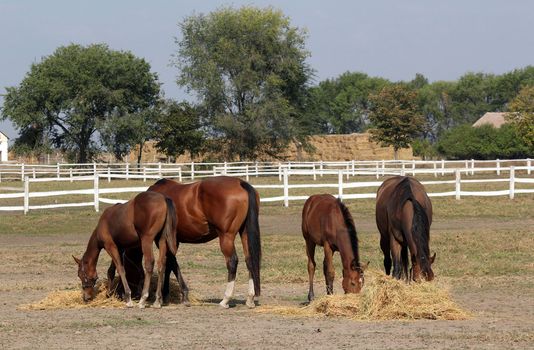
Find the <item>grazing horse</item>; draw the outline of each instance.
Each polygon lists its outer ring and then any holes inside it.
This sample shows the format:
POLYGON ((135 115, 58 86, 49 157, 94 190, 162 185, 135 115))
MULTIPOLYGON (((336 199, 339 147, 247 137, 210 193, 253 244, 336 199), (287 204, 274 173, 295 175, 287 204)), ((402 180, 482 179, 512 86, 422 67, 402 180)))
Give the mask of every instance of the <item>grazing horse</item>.
POLYGON ((144 259, 144 282, 143 289, 139 303, 140 308, 144 307, 149 294, 149 287, 154 265, 154 258, 152 250, 152 245, 155 240, 159 245, 158 276, 156 299, 153 306, 161 307, 161 287, 168 249, 175 255, 177 247, 174 233, 176 225, 176 215, 172 201, 159 193, 149 192, 142 192, 125 204, 117 204, 106 209, 101 216, 98 223, 89 240, 86 251, 81 259, 72 256, 78 265, 78 275, 82 282, 83 296, 84 301, 88 301, 94 298, 95 291, 94 287, 98 277, 96 267, 100 252, 103 247, 112 258, 112 265, 108 271, 108 292, 110 291, 116 268, 120 276, 124 290, 126 305, 132 307, 131 291, 129 287, 121 257, 122 253, 127 249, 141 247, 144 259))
POLYGON ((381 236, 380 245, 384 255, 384 264, 386 275, 390 274, 393 259, 393 277, 400 280, 403 274, 408 282, 410 277, 415 281, 420 281, 421 275, 428 281, 432 280, 434 276, 431 265, 434 261, 436 253, 430 258, 429 239, 429 232, 432 221, 432 204, 422 184, 413 177, 395 176, 384 181, 377 191, 376 202, 376 222, 381 236), (408 274, 408 248, 410 253, 412 266, 408 274))
MULTIPOLYGON (((238 260, 235 249, 234 241, 238 231, 241 236, 242 245, 247 267, 249 271, 249 285, 246 305, 251 308, 255 306, 254 297, 260 295, 260 268, 261 250, 260 233, 258 219, 259 197, 255 189, 248 183, 237 178, 221 176, 207 178, 201 181, 187 184, 182 184, 166 179, 161 179, 147 190, 161 193, 173 200, 179 224, 176 229, 176 237, 177 243, 191 243, 195 244, 208 242, 218 237, 221 250, 225 258, 228 272, 228 284, 220 305, 228 309, 228 302, 233 297, 238 260)), ((167 268, 165 276, 164 295, 168 294, 168 285, 169 275, 172 269, 176 275, 177 265, 175 257, 171 257, 167 262, 167 268)), ((181 285, 185 286, 178 269, 177 277, 181 285)))
POLYGON ((333 262, 333 253, 339 250, 343 268, 343 280, 342 285, 345 293, 359 293, 364 283, 364 272, 368 264, 361 265, 359 259, 357 234, 353 219, 348 209, 340 200, 329 194, 313 195, 304 203, 302 215, 302 231, 306 244, 306 250, 308 258, 309 289, 308 298, 309 302, 314 299, 313 282, 315 270, 315 248, 317 244, 324 247, 324 256, 323 269, 325 277, 327 294, 333 294, 333 284, 335 273, 333 262))

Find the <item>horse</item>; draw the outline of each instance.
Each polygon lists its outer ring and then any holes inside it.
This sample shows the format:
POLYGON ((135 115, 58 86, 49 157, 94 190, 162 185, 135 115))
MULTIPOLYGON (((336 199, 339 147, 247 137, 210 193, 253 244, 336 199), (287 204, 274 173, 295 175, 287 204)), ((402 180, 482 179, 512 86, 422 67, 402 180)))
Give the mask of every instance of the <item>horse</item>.
MULTIPOLYGON (((173 200, 179 224, 176 228, 176 238, 177 244, 184 243, 198 244, 208 242, 218 237, 221 251, 224 256, 228 273, 228 283, 222 300, 219 305, 228 309, 228 302, 233 297, 238 260, 234 243, 236 235, 240 234, 246 263, 249 273, 249 283, 246 305, 250 308, 255 307, 254 297, 260 296, 260 271, 261 249, 260 234, 258 218, 259 210, 259 195, 251 185, 241 179, 224 176, 206 178, 197 182, 186 184, 181 184, 175 181, 167 179, 161 179, 147 190, 161 193, 173 200)), ((181 285, 185 286, 175 258, 171 257, 167 262, 164 286, 164 295, 168 295, 169 277, 171 270, 175 272, 181 285)))
POLYGON ((357 233, 353 219, 348 209, 340 200, 329 194, 313 195, 306 200, 302 213, 302 233, 306 243, 306 249, 308 260, 309 289, 308 298, 309 303, 314 299, 313 282, 315 270, 315 251, 316 245, 323 246, 324 254, 323 271, 325 276, 327 295, 333 294, 333 284, 335 273, 333 262, 333 255, 336 250, 340 252, 343 269, 343 278, 342 287, 346 293, 359 293, 364 285, 364 271, 367 267, 368 263, 364 265, 360 264, 359 258, 357 233))
POLYGON ((149 294, 148 290, 154 266, 154 258, 152 250, 152 242, 157 241, 159 248, 158 271, 158 279, 156 297, 153 307, 161 307, 162 294, 161 287, 166 261, 167 251, 176 254, 177 247, 174 233, 177 221, 173 202, 161 194, 153 192, 142 192, 129 201, 123 204, 117 204, 106 209, 101 216, 98 223, 89 240, 86 250, 81 259, 72 256, 78 265, 78 275, 82 283, 82 296, 85 302, 92 300, 95 295, 95 285, 98 278, 96 268, 101 248, 105 249, 112 259, 112 264, 108 270, 108 294, 117 268, 124 290, 125 299, 127 308, 133 306, 130 289, 121 257, 126 249, 132 249, 140 246, 144 257, 144 281, 142 293, 138 306, 143 309, 149 294))
POLYGON ((430 257, 429 241, 430 237, 430 228, 432 221, 432 204, 422 184, 413 177, 395 176, 384 181, 377 191, 376 200, 376 221, 380 236, 380 246, 384 256, 384 266, 386 274, 390 274, 393 259, 393 278, 400 279, 404 275, 407 282, 411 279, 418 282, 422 277, 429 282, 435 277, 431 267, 435 259, 436 254, 430 257), (408 273, 408 248, 410 253, 411 263, 410 273, 408 273))

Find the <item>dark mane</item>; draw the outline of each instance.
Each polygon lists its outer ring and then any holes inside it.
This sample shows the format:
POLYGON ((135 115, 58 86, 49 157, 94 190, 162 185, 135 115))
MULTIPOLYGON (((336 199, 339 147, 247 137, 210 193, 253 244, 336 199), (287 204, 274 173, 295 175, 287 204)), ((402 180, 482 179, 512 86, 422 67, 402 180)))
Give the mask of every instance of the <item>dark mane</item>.
POLYGON ((424 209, 416 199, 412 191, 411 183, 409 177, 407 177, 397 184, 397 193, 399 197, 397 203, 399 204, 398 209, 399 211, 407 200, 411 201, 414 209, 414 215, 412 229, 413 238, 417 246, 417 250, 421 263, 421 269, 424 271, 430 271, 429 250, 429 230, 430 226, 428 218, 424 209))
POLYGON ((359 254, 357 233, 353 218, 348 209, 343 202, 339 199, 337 200, 338 205, 341 210, 349 236, 351 241, 351 245, 358 269, 360 267, 360 263, 359 254))

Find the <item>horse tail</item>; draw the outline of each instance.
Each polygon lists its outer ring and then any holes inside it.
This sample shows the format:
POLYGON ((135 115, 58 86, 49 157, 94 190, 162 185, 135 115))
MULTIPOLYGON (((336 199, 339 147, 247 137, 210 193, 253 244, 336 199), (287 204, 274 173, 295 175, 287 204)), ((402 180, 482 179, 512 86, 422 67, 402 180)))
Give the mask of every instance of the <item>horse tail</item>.
POLYGON ((254 285, 255 296, 259 296, 261 291, 260 284, 260 271, 261 249, 260 233, 258 217, 259 213, 259 209, 257 201, 257 192, 251 185, 244 181, 241 181, 241 186, 248 192, 248 209, 245 221, 245 226, 247 233, 250 265, 250 269, 254 285))
POLYGON ((350 212, 344 203, 339 199, 337 199, 338 205, 342 213, 344 220, 346 226, 348 231, 355 260, 359 267, 359 260, 357 231, 355 225, 353 218, 350 212))
POLYGON ((168 246, 173 255, 176 255, 177 251, 176 233, 177 217, 175 207, 173 202, 170 198, 166 197, 165 198, 167 210, 166 214, 166 218, 162 234, 164 235, 168 246))
POLYGON ((429 249, 429 232, 430 226, 428 217, 426 212, 422 205, 418 202, 413 193, 409 182, 409 178, 406 178, 398 185, 402 185, 404 190, 400 202, 402 207, 407 200, 411 201, 414 213, 412 221, 412 228, 411 233, 417 247, 417 251, 421 266, 421 270, 427 273, 431 270, 429 258, 430 254, 429 249))

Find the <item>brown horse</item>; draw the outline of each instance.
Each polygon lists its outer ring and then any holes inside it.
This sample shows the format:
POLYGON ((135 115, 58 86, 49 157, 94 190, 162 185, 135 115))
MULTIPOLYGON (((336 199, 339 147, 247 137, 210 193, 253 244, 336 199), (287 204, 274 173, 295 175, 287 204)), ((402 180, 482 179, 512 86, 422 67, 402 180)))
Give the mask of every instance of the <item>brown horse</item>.
POLYGON ((144 258, 144 268, 145 268, 143 289, 139 303, 140 308, 144 307, 149 294, 149 287, 154 265, 154 258, 152 250, 152 242, 157 241, 159 248, 158 270, 159 270, 155 307, 161 307, 161 287, 168 249, 175 255, 177 249, 174 232, 176 225, 176 216, 173 203, 171 200, 160 194, 152 192, 142 192, 125 204, 117 204, 106 209, 101 216, 98 223, 89 240, 86 251, 80 260, 73 256, 78 265, 78 275, 82 282, 83 296, 84 301, 88 301, 94 298, 97 275, 96 266, 101 249, 104 248, 112 258, 112 265, 108 271, 108 292, 110 291, 116 268, 120 276, 124 290, 126 305, 132 307, 131 293, 126 276, 125 270, 121 260, 121 256, 125 249, 141 247, 144 258))
POLYGON ((413 177, 395 176, 384 181, 377 192, 376 203, 376 222, 381 236, 380 245, 384 255, 384 264, 386 275, 390 274, 393 259, 393 277, 400 280, 403 275, 407 281, 411 278, 415 281, 419 281, 422 275, 428 282, 435 277, 430 265, 434 262, 436 253, 430 258, 429 239, 429 232, 432 221, 432 204, 422 184, 413 177), (410 252, 412 265, 409 276, 408 269, 408 248, 410 252))
POLYGON ((302 215, 302 231, 306 244, 306 250, 308 258, 309 289, 308 298, 309 302, 314 299, 313 282, 315 270, 315 248, 317 244, 324 247, 324 256, 323 269, 325 277, 327 294, 333 294, 333 284, 335 273, 333 262, 333 253, 339 250, 343 268, 343 280, 342 285, 345 293, 359 293, 364 283, 364 272, 368 264, 361 265, 359 259, 357 234, 353 219, 348 209, 340 200, 329 194, 313 195, 304 203, 302 215))
MULTIPOLYGON (((255 306, 254 296, 260 296, 260 270, 261 248, 259 225, 258 220, 259 196, 253 187, 246 182, 236 178, 222 176, 208 178, 198 182, 187 184, 181 184, 171 180, 161 179, 147 190, 159 192, 173 200, 179 224, 176 233, 176 239, 178 243, 205 243, 218 237, 221 250, 225 258, 228 272, 228 284, 220 305, 228 309, 228 301, 233 296, 238 260, 234 244, 235 236, 240 233, 247 267, 249 271, 249 287, 246 305, 251 308, 255 306)), ((164 289, 164 295, 168 294, 168 281, 171 270, 176 273, 177 266, 176 259, 172 257, 167 262, 164 289)), ((185 285, 178 270, 177 276, 181 285, 185 285)))

